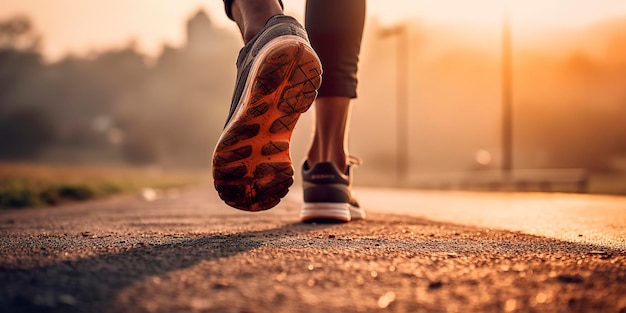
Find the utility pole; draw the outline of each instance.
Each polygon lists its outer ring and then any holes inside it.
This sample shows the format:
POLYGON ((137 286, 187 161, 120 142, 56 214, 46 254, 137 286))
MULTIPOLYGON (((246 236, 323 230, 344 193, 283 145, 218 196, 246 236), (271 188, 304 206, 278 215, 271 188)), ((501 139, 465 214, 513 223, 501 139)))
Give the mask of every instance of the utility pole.
POLYGON ((397 77, 396 81, 397 85, 397 151, 398 158, 397 165, 397 175, 399 184, 405 183, 407 179, 409 166, 408 162, 409 146, 409 109, 408 105, 409 83, 409 72, 408 33, 405 26, 400 26, 397 35, 397 77))
POLYGON ((506 12, 503 19, 502 26, 502 173, 504 178, 510 178, 513 167, 513 99, 512 82, 513 78, 512 53, 512 36, 510 18, 508 12, 506 12))
POLYGON ((399 25, 392 28, 385 30, 381 33, 382 38, 394 35, 397 43, 396 52, 396 146, 396 175, 397 185, 402 186, 406 181, 409 168, 408 160, 409 158, 409 107, 408 103, 409 93, 409 38, 407 29, 405 25, 399 25))

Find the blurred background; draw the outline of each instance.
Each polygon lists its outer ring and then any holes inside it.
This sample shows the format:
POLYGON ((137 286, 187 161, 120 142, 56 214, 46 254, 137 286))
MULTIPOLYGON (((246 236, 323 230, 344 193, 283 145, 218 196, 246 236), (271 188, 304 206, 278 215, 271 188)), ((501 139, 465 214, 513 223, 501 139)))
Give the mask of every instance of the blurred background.
MULTIPOLYGON (((626 0, 557 0, 547 1, 446 0, 394 1, 370 0, 359 70, 359 96, 354 104, 349 145, 351 152, 365 160, 356 174, 357 185, 427 188, 497 189, 585 191, 595 193, 626 194, 626 0)), ((242 44, 235 25, 224 16, 222 2, 214 0, 122 0, 100 1, 67 0, 45 1, 3 0, 0 6, 0 163, 9 164, 134 167, 192 171, 210 177, 211 153, 226 119, 236 72, 235 59, 242 44)), ((293 137, 292 152, 296 167, 304 158, 311 137, 312 113, 304 115, 293 137)), ((305 0, 285 0, 285 10, 303 22, 305 0)))

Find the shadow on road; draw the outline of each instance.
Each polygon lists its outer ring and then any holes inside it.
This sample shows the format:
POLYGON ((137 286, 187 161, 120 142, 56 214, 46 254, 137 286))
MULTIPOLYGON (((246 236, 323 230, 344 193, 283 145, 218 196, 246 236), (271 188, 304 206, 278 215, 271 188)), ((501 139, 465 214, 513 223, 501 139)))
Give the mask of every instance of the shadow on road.
MULTIPOLYGON (((436 222, 420 219, 385 215, 375 216, 370 220, 342 225, 290 224, 270 229, 213 235, 197 234, 198 238, 175 238, 164 244, 148 244, 119 251, 43 266, 26 268, 18 264, 0 267, 0 312, 107 312, 113 306, 119 293, 127 287, 154 277, 162 277, 173 272, 193 267, 202 262, 224 259, 265 247, 270 251, 283 251, 287 257, 315 249, 334 249, 339 255, 344 251, 354 251, 344 257, 358 262, 362 257, 381 261, 399 260, 398 273, 401 266, 414 267, 413 272, 420 271, 427 272, 427 276, 437 277, 440 266, 450 265, 445 262, 457 262, 457 268, 484 268, 498 276, 501 266, 508 265, 513 270, 514 266, 535 268, 535 273, 547 271, 545 276, 559 266, 566 269, 552 278, 556 284, 574 284, 586 289, 599 285, 578 272, 584 268, 590 276, 602 279, 612 278, 611 284, 626 277, 614 277, 616 273, 623 273, 623 267, 576 265, 576 257, 597 257, 606 260, 616 255, 623 259, 623 252, 610 251, 605 247, 567 242, 510 232, 485 230, 480 228, 436 222)), ((440 288, 442 284, 453 284, 444 279, 436 278, 427 288, 440 288)), ((253 278, 260 281, 278 273, 260 273, 253 278)), ((396 280, 407 279, 406 276, 399 276, 396 280)), ((474 277, 472 284, 480 284, 474 277)), ((208 288, 220 288, 216 285, 208 288)))
POLYGON ((0 311, 5 312, 101 312, 106 310, 119 290, 150 277, 163 275, 170 272, 191 267, 203 261, 209 261, 229 257, 258 248, 272 238, 297 235, 326 228, 332 224, 305 224, 297 223, 271 229, 180 240, 176 242, 158 245, 145 245, 117 253, 100 255, 82 259, 62 262, 48 266, 25 269, 14 269, 0 266, 0 311))

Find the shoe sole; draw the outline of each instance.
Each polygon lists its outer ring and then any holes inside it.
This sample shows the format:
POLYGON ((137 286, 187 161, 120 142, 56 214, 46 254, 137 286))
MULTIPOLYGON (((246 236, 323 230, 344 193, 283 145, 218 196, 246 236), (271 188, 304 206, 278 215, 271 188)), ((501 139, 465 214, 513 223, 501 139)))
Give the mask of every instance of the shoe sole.
POLYGON ((291 135, 300 115, 309 109, 316 97, 321 81, 322 67, 317 55, 305 40, 297 36, 280 36, 267 43, 258 53, 251 67, 240 102, 218 141, 213 156, 213 175, 215 187, 221 199, 234 208, 249 211, 258 211, 270 209, 279 203, 281 198, 285 196, 293 182, 294 171, 289 150, 291 135))
POLYGON ((355 207, 347 203, 305 203, 300 213, 300 220, 303 222, 313 222, 320 221, 324 222, 328 221, 343 222, 349 222, 352 220, 364 219, 366 216, 365 211, 361 208, 355 207))

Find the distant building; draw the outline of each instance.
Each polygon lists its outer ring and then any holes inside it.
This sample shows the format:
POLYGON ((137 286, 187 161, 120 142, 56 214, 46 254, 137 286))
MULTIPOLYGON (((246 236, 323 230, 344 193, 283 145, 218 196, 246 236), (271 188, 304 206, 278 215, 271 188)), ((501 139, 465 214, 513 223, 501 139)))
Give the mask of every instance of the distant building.
POLYGON ((216 27, 208 15, 203 9, 199 9, 187 22, 187 40, 185 50, 193 54, 208 55, 223 51, 225 47, 231 47, 237 43, 237 38, 234 33, 225 29, 216 27))
POLYGON ((186 71, 190 69, 186 66, 197 68, 213 68, 218 64, 223 65, 225 61, 234 71, 234 65, 238 49, 242 47, 242 42, 235 30, 216 26, 204 9, 200 9, 195 13, 186 21, 186 41, 182 47, 176 47, 165 44, 161 53, 156 63, 157 67, 186 71))

